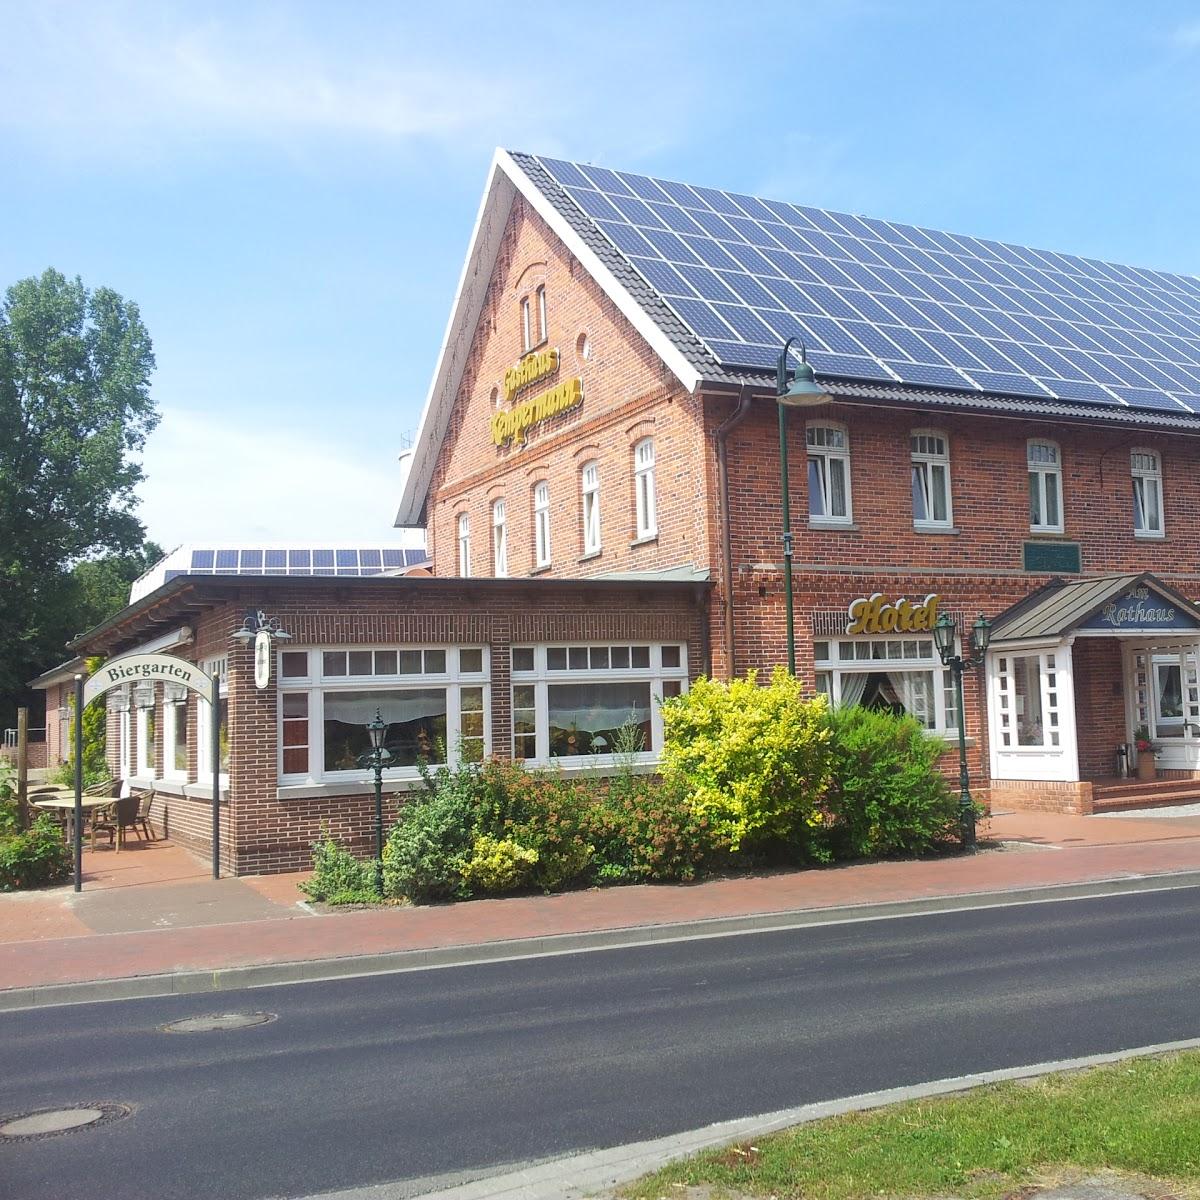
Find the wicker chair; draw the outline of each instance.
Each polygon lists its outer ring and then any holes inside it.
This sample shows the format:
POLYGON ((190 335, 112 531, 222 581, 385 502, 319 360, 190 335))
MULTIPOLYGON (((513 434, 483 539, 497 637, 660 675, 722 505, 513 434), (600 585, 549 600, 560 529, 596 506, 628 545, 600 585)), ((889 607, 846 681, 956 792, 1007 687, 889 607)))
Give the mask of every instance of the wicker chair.
POLYGON ((106 832, 109 836, 111 845, 115 844, 117 851, 124 844, 126 828, 136 828, 140 798, 133 794, 115 801, 111 804, 95 810, 91 824, 92 848, 95 849, 97 832, 106 832))
POLYGON ((148 789, 134 789, 130 794, 138 799, 138 805, 132 826, 139 831, 139 837, 143 837, 149 841, 157 840, 149 821, 154 797, 153 787, 148 789))

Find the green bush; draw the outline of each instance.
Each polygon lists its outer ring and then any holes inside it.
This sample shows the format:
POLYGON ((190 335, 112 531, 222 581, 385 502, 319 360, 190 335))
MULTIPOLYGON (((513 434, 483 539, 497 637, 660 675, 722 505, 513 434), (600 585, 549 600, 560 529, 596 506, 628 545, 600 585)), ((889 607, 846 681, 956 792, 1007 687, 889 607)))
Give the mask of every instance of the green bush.
POLYGON ((537 851, 522 846, 511 838, 499 839, 482 833, 474 841, 469 858, 462 863, 461 870, 464 883, 472 894, 500 894, 517 890, 527 885, 538 860, 537 851))
POLYGON ((15 771, 6 760, 0 758, 0 836, 18 832, 20 828, 19 815, 16 799, 15 771))
POLYGON ((374 861, 362 862, 333 837, 327 828, 322 828, 322 835, 313 846, 313 876, 299 887, 310 899, 337 904, 371 902, 379 899, 375 892, 374 861))
POLYGON ((913 717, 858 707, 832 708, 827 719, 831 731, 832 779, 824 803, 828 823, 821 836, 833 858, 858 858, 920 853, 952 839, 957 828, 957 803, 937 765, 944 746, 942 739, 927 732, 913 717))
POLYGON ((819 807, 829 783, 831 736, 824 697, 804 698, 801 682, 779 667, 766 686, 758 686, 755 672, 729 683, 699 679, 688 693, 663 703, 665 741, 662 757, 662 774, 668 785, 691 792, 691 805, 697 816, 707 819, 715 837, 726 842, 731 851, 788 848, 801 859, 806 856, 822 817, 819 807))
POLYGON ((71 856, 59 826, 52 816, 47 814, 39 817, 26 832, 0 834, 0 892, 36 887, 61 881, 67 878, 71 869, 71 856))
POLYGON ((420 903, 466 897, 469 893, 462 876, 462 866, 469 858, 475 839, 475 819, 476 799, 471 784, 472 770, 462 768, 454 772, 440 771, 436 786, 423 793, 414 793, 402 807, 399 818, 388 836, 383 855, 385 896, 420 903))

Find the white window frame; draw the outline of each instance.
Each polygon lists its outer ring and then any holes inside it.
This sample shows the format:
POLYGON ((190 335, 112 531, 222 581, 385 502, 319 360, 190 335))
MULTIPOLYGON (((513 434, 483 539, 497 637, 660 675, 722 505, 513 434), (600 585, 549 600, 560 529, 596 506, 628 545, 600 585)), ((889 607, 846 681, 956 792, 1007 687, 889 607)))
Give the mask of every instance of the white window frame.
POLYGON ((148 713, 156 712, 156 708, 148 709, 138 707, 136 711, 136 753, 135 757, 137 777, 145 779, 156 779, 156 764, 154 760, 154 739, 151 735, 148 713))
POLYGON ((132 774, 131 721, 130 710, 126 708, 118 713, 118 736, 119 740, 118 757, 118 769, 122 780, 130 778, 132 774))
POLYGON ((501 498, 494 501, 492 508, 493 570, 495 578, 507 577, 509 573, 508 562, 508 547, 506 513, 506 501, 501 498))
POLYGON ((583 543, 583 556, 592 556, 600 553, 602 549, 599 469, 597 460, 591 460, 582 466, 580 471, 582 511, 583 543))
POLYGON ((1133 500, 1133 525, 1135 537, 1156 539, 1165 537, 1164 495, 1162 480, 1162 458, 1158 451, 1143 447, 1136 447, 1131 450, 1131 469, 1133 500), (1153 494, 1157 527, 1147 521, 1147 494, 1153 494), (1139 510, 1141 515, 1141 523, 1139 526, 1139 510))
POLYGON ((1062 452, 1058 442, 1047 439, 1028 439, 1027 444, 1027 466, 1030 488, 1030 531, 1036 533, 1064 533, 1065 527, 1062 452), (1048 511, 1049 481, 1053 480, 1057 506, 1057 523, 1044 520, 1039 523, 1034 520, 1033 498, 1035 493, 1043 519, 1048 511), (1052 452, 1053 459, 1037 458, 1037 452, 1052 452))
POLYGON ((910 451, 912 486, 914 501, 914 527, 918 529, 947 529, 953 527, 952 484, 949 437, 941 430, 929 428, 913 429, 910 434, 910 451), (944 498, 945 516, 940 518, 933 516, 936 506, 935 479, 940 466, 944 482, 944 498), (920 487, 926 514, 924 518, 917 518, 915 498, 920 487))
POLYGON ((837 705, 842 699, 844 678, 849 675, 895 672, 932 674, 933 724, 926 729, 931 734, 948 737, 957 735, 957 700, 952 671, 943 666, 932 637, 893 635, 817 638, 814 642, 814 662, 817 690, 829 696, 830 702, 837 705), (853 647, 855 658, 844 657, 843 645, 853 647), (923 646, 927 653, 919 652, 923 646))
MULTIPOLYGON (((393 692, 406 689, 445 688, 447 712, 447 765, 452 769, 459 765, 463 689, 482 688, 483 706, 483 760, 492 754, 491 723, 490 651, 486 645, 458 646, 432 643, 396 644, 362 644, 338 643, 309 648, 288 647, 287 654, 300 652, 308 654, 308 676, 283 678, 281 652, 277 656, 277 777, 281 786, 342 785, 368 782, 368 769, 326 771, 324 763, 324 695, 340 691, 369 692, 393 692), (430 673, 324 677, 322 656, 327 652, 385 651, 390 652, 435 650, 445 652, 446 671, 430 673), (283 696, 304 693, 308 699, 308 773, 285 774, 283 767, 283 696), (459 657, 462 650, 479 650, 482 668, 478 671, 462 670, 459 657)), ((384 780, 412 781, 421 778, 417 767, 384 767, 384 780)))
POLYGON ((533 494, 535 569, 551 566, 550 503, 548 482, 542 481, 534 485, 533 494))
MULTIPOLYGON (((213 766, 211 758, 212 722, 213 706, 203 699, 197 699, 197 744, 196 748, 197 782, 202 783, 211 780, 213 766)), ((219 688, 218 703, 222 699, 228 700, 228 660, 224 657, 203 661, 201 667, 210 678, 217 675, 219 688)), ((228 771, 219 773, 219 785, 228 786, 229 777, 228 771)), ((231 735, 231 729, 227 729, 227 734, 231 735)), ((233 753, 230 746, 230 758, 233 753)))
POLYGON ((546 288, 543 283, 536 290, 538 314, 539 344, 548 340, 548 323, 546 293, 546 288))
POLYGON ((634 445, 634 471, 636 534, 636 540, 648 540, 657 537, 656 482, 655 468, 656 460, 655 443, 653 437, 645 437, 634 445))
POLYGON ((470 530, 469 515, 464 512, 458 515, 457 520, 458 571, 460 577, 471 577, 470 530))
POLYGON ((533 347, 531 323, 532 319, 530 300, 528 296, 523 296, 520 302, 521 310, 522 338, 522 352, 527 354, 533 347))
POLYGON ((1062 670, 1061 655, 1057 650, 1020 650, 996 654, 994 664, 994 696, 996 707, 997 750, 1005 754, 1022 755, 1043 755, 1047 752, 1063 753, 1070 735, 1065 729, 1064 690, 1072 686, 1069 672, 1062 670), (1021 712, 1017 693, 1015 664, 1017 660, 1036 660, 1038 665, 1038 683, 1041 720, 1041 742, 1021 741, 1021 712))
POLYGON ((188 771, 186 765, 182 770, 177 768, 174 763, 175 741, 178 723, 182 721, 186 730, 188 715, 188 707, 186 698, 177 701, 163 700, 163 764, 162 779, 174 781, 187 781, 188 771))
POLYGON ((853 508, 851 474, 851 457, 848 430, 841 422, 823 420, 807 422, 805 429, 806 456, 806 476, 809 481, 809 524, 814 527, 847 526, 853 523, 853 508), (844 475, 845 513, 831 514, 830 463, 841 462, 844 475), (817 465, 823 513, 817 515, 812 512, 811 480, 813 463, 817 465), (834 439, 830 439, 829 434, 835 434, 834 439))
MULTIPOLYGON (((550 670, 547 663, 548 650, 572 650, 612 647, 612 642, 580 643, 552 643, 518 647, 512 650, 533 650, 533 670, 511 669, 511 688, 531 686, 535 692, 536 756, 519 760, 531 766, 581 767, 586 766, 607 767, 617 764, 619 756, 614 754, 590 754, 550 757, 549 704, 548 687, 553 684, 648 682, 650 687, 651 743, 647 749, 633 756, 634 762, 651 764, 657 762, 663 741, 662 703, 664 698, 663 684, 678 685, 678 693, 686 693, 689 689, 687 646, 685 642, 671 640, 661 643, 617 641, 618 646, 645 647, 649 650, 649 666, 645 668, 550 670), (663 647, 678 647, 678 666, 665 667, 661 664, 663 647)), ((509 747, 515 756, 515 731, 509 747)), ((510 689, 510 711, 513 694, 510 689)))

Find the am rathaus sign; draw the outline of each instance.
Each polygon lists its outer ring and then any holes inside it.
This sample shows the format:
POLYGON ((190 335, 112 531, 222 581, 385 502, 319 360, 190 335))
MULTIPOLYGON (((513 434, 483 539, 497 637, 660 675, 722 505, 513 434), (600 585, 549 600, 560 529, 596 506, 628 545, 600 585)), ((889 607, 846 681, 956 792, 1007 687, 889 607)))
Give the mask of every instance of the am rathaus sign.
MULTIPOLYGON (((95 700, 115 688, 138 683, 170 683, 190 689, 214 708, 219 694, 219 680, 188 661, 171 655, 151 653, 134 653, 105 662, 86 682, 81 674, 75 677, 75 709, 80 712, 95 700)), ((75 750, 74 891, 80 891, 82 880, 82 720, 75 720, 75 750)), ((212 734, 211 761, 213 765, 212 796, 212 867, 214 879, 219 877, 220 723, 214 716, 210 723, 212 734)))
POLYGON ((1143 583, 1105 603, 1101 609, 1079 625, 1080 631, 1123 633, 1159 633, 1200 631, 1200 613, 1192 606, 1185 607, 1143 583))

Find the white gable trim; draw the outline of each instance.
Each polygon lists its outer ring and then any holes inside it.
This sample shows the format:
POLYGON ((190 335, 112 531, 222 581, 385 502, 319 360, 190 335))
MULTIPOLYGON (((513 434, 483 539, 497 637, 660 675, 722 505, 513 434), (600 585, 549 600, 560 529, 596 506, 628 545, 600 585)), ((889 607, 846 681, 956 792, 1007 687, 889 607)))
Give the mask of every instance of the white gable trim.
POLYGON ((702 378, 634 298, 545 197, 507 152, 498 149, 494 156, 422 416, 413 449, 401 456, 407 464, 395 526, 404 527, 419 526, 432 475, 456 398, 515 195, 519 191, 686 388, 694 392, 702 378))

